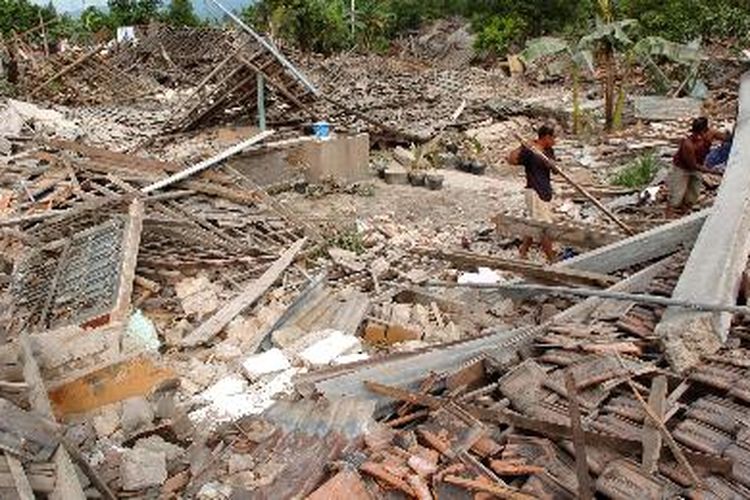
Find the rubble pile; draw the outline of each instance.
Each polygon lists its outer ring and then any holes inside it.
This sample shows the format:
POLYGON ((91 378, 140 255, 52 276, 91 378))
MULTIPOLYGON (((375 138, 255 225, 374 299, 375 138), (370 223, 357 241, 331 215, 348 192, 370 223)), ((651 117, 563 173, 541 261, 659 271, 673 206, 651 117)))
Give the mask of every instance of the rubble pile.
POLYGON ((234 31, 156 27, 141 33, 139 45, 103 46, 39 58, 40 76, 25 83, 26 100, 5 100, 0 112, 0 497, 19 498, 458 498, 742 498, 750 496, 748 421, 748 258, 747 157, 750 76, 740 81, 737 125, 724 180, 705 188, 692 213, 665 221, 662 189, 667 169, 654 171, 644 186, 612 186, 612 172, 647 151, 666 166, 698 103, 664 98, 639 99, 639 118, 622 131, 594 141, 569 136, 558 142, 552 222, 523 217, 524 173, 505 164, 506 155, 543 120, 567 121, 567 92, 468 66, 466 27, 448 22, 415 39, 410 58, 354 55, 301 58, 314 83, 270 44, 234 31), (549 236, 560 246, 561 260, 550 265, 516 258, 519 241, 549 236), (123 87, 132 104, 115 100, 115 89, 127 82, 151 93, 149 98, 123 87), (381 148, 370 156, 369 136, 351 134, 366 130, 381 148))

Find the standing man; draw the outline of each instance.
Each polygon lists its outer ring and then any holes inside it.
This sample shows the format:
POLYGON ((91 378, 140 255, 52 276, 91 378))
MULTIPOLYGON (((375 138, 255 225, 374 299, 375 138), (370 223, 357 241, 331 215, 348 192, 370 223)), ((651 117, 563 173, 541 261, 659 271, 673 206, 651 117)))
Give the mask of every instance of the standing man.
POLYGON ((707 118, 700 117, 693 120, 690 135, 682 140, 676 153, 673 158, 673 164, 667 180, 669 191, 669 199, 665 217, 670 218, 677 212, 682 213, 689 212, 700 196, 702 184, 701 173, 716 174, 717 172, 705 167, 704 165, 714 140, 728 140, 728 134, 711 129, 707 118))
MULTIPOLYGON (((524 165, 526 179, 525 200, 527 216, 533 220, 549 223, 553 222, 551 206, 552 193, 551 180, 551 173, 549 164, 527 147, 522 146, 509 153, 508 162, 513 165, 524 165)), ((537 149, 541 150, 547 158, 554 160, 555 133, 553 128, 548 125, 543 125, 538 130, 538 137, 533 143, 537 149)), ((544 232, 541 238, 540 245, 548 261, 553 262, 556 256, 551 237, 544 232)), ((519 250, 522 259, 526 259, 534 240, 530 237, 526 237, 519 250)))

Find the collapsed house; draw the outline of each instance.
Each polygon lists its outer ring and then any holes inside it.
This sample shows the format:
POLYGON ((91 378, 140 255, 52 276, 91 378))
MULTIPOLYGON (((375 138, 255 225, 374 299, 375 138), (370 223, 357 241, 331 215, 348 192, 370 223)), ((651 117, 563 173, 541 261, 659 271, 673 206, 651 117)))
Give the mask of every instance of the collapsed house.
MULTIPOLYGON (((636 498, 742 498, 750 496, 747 371, 747 317, 745 275, 750 242, 747 211, 750 77, 741 79, 734 145, 723 181, 709 207, 675 221, 638 221, 648 209, 637 207, 625 222, 610 212, 604 223, 547 224, 497 213, 488 232, 515 238, 549 233, 581 253, 551 266, 439 244, 436 235, 405 237, 407 231, 386 220, 358 221, 357 237, 336 247, 313 221, 279 201, 273 190, 334 177, 346 183, 369 178, 369 137, 358 134, 320 141, 291 127, 277 131, 255 129, 227 148, 211 144, 198 161, 171 160, 76 142, 77 129, 57 126, 59 116, 16 102, 4 121, 9 158, 3 170, 2 264, 0 334, 0 492, 14 498, 164 497, 169 498, 636 498), (550 307, 537 319, 499 328, 499 321, 530 298, 550 307), (510 280, 483 282, 481 268, 514 276, 510 280), (578 302, 545 296, 559 293, 584 295, 578 302), (471 288, 461 271, 480 269, 471 288)), ((337 115, 354 132, 370 129, 374 142, 426 142, 424 150, 397 149, 381 173, 390 186, 413 182, 444 130, 466 111, 469 127, 493 116, 520 116, 529 111, 513 102, 469 103, 456 92, 454 67, 418 77, 435 91, 409 108, 415 115, 395 117, 387 105, 346 102, 329 87, 320 92, 276 49, 251 35, 201 30, 156 30, 135 46, 50 56, 26 88, 27 96, 98 106, 116 104, 158 91, 165 82, 188 85, 139 144, 168 148, 169 138, 264 113, 268 87, 268 122, 308 120, 337 115)), ((391 107, 406 98, 403 68, 397 67, 394 94, 360 87, 361 95, 384 94, 391 107)), ((352 77, 332 59, 327 70, 343 80, 352 77)), ((591 203, 591 191, 572 180, 576 195, 591 203)), ((492 77, 477 71, 467 78, 481 82, 492 77)), ((478 92, 482 100, 493 96, 489 85, 478 92)), ((322 86, 348 88, 331 77, 322 86)))

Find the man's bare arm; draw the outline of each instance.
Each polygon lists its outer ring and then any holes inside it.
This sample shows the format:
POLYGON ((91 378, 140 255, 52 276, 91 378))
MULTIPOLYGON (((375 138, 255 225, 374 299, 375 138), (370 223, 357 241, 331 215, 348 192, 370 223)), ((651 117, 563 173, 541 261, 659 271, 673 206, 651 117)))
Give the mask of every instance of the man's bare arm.
POLYGON ((522 149, 523 148, 519 147, 515 149, 508 155, 507 160, 511 165, 519 165, 521 162, 521 153, 522 149))

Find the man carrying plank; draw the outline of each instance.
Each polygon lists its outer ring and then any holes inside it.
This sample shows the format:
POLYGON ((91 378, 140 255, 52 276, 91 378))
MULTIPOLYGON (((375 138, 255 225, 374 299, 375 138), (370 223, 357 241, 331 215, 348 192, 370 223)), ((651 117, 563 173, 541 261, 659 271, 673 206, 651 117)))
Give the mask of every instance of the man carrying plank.
MULTIPOLYGON (((550 164, 526 146, 521 146, 511 152, 508 158, 508 162, 513 165, 524 165, 526 180, 525 197, 527 216, 533 220, 549 223, 553 222, 551 203, 552 197, 551 174, 550 164)), ((536 148, 544 153, 547 158, 554 160, 555 133, 553 128, 548 125, 542 125, 538 131, 538 137, 533 143, 536 148)), ((541 238, 540 245, 548 261, 553 262, 556 256, 551 237, 545 233, 541 238)), ((522 259, 527 259, 529 250, 533 244, 533 237, 526 236, 519 250, 522 259)))

